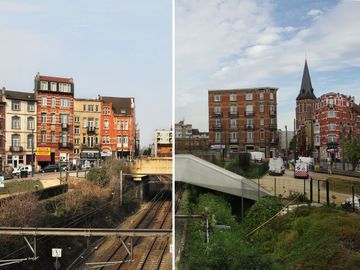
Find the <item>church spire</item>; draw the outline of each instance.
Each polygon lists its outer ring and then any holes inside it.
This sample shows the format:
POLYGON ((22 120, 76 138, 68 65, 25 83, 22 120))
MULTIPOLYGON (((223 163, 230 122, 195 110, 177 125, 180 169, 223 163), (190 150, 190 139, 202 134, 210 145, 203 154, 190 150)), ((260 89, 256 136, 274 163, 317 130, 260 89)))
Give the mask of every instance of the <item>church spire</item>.
POLYGON ((314 91, 312 87, 309 71, 307 63, 307 60, 305 60, 305 64, 303 74, 302 81, 301 85, 300 92, 296 99, 298 100, 309 99, 316 99, 316 97, 313 92, 314 91))

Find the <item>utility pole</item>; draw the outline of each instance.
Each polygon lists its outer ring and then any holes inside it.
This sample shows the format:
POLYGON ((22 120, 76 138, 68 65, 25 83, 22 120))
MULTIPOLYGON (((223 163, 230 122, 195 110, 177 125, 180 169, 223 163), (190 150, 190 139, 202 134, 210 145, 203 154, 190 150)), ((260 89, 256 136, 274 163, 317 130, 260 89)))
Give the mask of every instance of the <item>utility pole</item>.
POLYGON ((286 146, 286 162, 288 165, 288 136, 287 129, 287 125, 285 125, 285 132, 286 146))

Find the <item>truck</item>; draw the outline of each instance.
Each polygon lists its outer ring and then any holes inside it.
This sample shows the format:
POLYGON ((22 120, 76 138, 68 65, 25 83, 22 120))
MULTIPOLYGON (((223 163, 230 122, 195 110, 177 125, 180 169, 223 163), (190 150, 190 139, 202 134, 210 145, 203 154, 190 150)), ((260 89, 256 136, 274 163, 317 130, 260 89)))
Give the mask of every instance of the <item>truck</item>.
POLYGON ((283 160, 281 157, 274 157, 269 160, 269 175, 283 175, 285 171, 285 168, 283 160))
POLYGON ((294 178, 299 178, 308 179, 309 177, 308 168, 308 164, 305 162, 297 161, 295 165, 294 176, 294 178))

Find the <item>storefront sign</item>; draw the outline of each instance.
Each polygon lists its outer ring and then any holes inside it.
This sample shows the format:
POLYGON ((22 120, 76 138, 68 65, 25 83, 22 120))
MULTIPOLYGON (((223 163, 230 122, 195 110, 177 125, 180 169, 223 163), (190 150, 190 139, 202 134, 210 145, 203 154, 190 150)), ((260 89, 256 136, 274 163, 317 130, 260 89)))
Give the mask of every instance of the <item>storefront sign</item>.
POLYGON ((112 156, 112 152, 101 152, 101 156, 104 157, 111 157, 112 156))
POLYGON ((51 148, 47 147, 40 147, 36 148, 36 155, 38 156, 42 155, 40 156, 50 156, 51 150, 51 148))

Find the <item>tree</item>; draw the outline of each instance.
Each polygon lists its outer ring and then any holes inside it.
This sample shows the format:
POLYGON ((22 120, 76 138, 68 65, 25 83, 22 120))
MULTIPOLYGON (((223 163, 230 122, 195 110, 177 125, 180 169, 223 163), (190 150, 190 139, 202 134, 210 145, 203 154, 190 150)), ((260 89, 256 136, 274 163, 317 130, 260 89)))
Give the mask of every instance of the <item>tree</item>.
POLYGON ((360 136, 358 136, 346 142, 344 146, 344 152, 345 158, 352 164, 352 168, 354 171, 360 159, 360 136))

